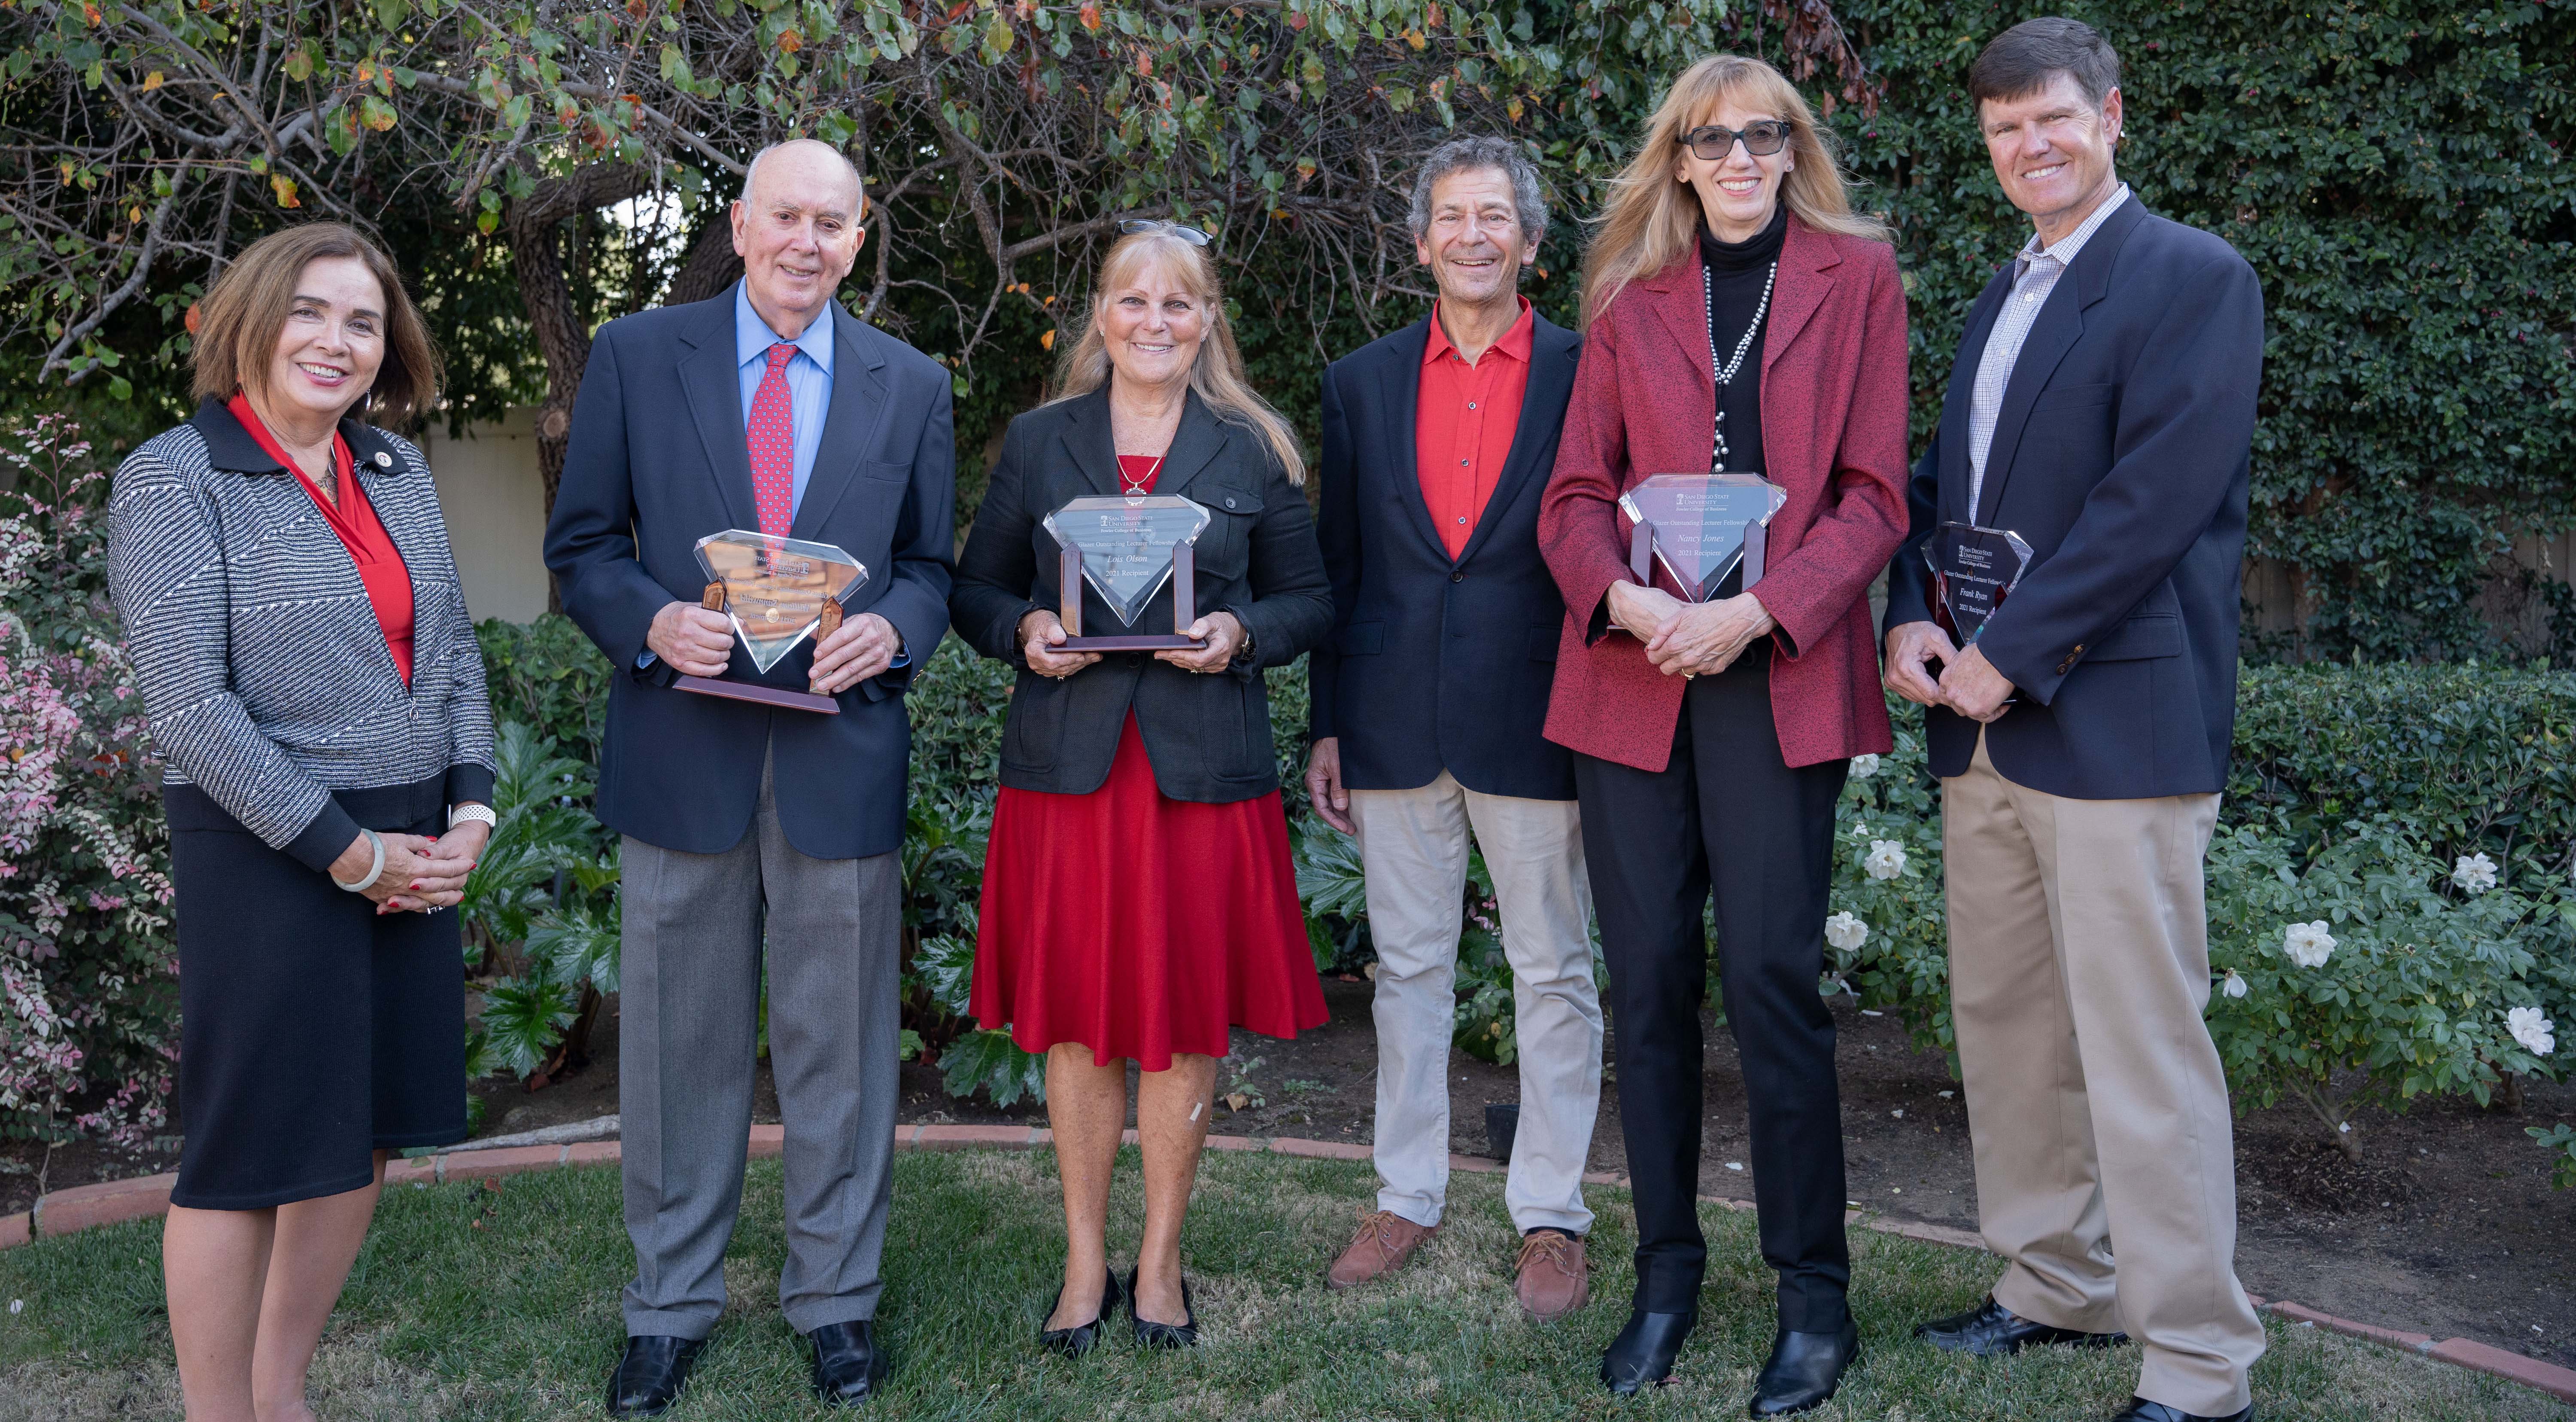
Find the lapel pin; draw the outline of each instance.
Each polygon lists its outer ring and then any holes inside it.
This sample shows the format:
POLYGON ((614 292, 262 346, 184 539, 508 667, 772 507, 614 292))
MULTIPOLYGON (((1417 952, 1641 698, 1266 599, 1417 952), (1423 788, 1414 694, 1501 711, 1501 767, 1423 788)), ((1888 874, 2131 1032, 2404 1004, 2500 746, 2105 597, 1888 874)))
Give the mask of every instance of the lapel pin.
POLYGON ((394 461, 388 452, 378 451, 373 456, 375 464, 381 468, 391 468, 394 461))

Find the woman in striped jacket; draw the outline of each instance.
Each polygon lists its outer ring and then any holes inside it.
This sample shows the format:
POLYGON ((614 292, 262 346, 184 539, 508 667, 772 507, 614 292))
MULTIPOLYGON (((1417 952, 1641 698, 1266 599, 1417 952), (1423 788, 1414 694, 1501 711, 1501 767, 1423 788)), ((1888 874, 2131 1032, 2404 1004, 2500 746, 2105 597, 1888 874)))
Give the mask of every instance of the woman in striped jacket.
POLYGON ((111 583, 164 769, 183 986, 179 1100, 185 1139, 163 1246, 168 1307, 189 1419, 302 1418, 306 1369, 371 1217, 389 1153, 465 1136, 461 944, 453 907, 493 825, 494 754, 484 676, 427 465, 414 445, 371 424, 408 425, 435 400, 438 358, 389 258, 348 227, 314 223, 268 236, 242 252, 198 305, 194 416, 139 447, 117 473, 111 501, 111 583))

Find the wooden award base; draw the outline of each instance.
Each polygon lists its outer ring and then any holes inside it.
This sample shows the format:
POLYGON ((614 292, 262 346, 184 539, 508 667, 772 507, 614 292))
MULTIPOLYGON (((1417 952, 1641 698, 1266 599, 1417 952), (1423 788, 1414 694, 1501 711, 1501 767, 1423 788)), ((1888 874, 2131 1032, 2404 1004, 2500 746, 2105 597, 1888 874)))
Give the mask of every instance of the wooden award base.
POLYGON ((1155 651, 1182 649, 1204 650, 1207 640, 1180 634, 1197 620, 1194 603, 1194 561, 1192 545, 1183 542, 1175 548, 1172 578, 1175 632, 1170 634, 1128 634, 1088 637, 1082 635, 1082 570, 1079 549, 1064 547, 1060 559, 1060 621, 1068 638, 1054 650, 1070 652, 1155 651))
MULTIPOLYGON (((834 697, 806 691, 683 674, 676 677, 673 686, 684 691, 771 706, 823 714, 839 715, 842 710, 834 697)), ((817 642, 839 628, 844 618, 841 603, 826 599, 814 637, 817 642)), ((701 606, 712 611, 723 611, 726 604, 724 584, 713 581, 705 586, 701 606)))

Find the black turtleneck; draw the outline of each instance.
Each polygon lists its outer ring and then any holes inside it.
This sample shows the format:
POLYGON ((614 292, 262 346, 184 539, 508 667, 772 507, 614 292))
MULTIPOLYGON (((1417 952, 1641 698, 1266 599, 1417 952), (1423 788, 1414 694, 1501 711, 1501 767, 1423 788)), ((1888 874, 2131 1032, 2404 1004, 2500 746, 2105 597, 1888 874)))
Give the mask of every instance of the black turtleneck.
MULTIPOLYGON (((1709 325, 1717 366, 1722 369, 1762 302, 1765 283, 1785 243, 1787 212, 1785 204, 1776 204, 1772 220, 1759 234, 1741 243, 1720 242, 1702 224, 1698 246, 1709 277, 1709 325)), ((1765 336, 1757 332, 1734 379, 1722 394, 1729 453, 1724 466, 1728 472, 1766 473, 1762 441, 1760 378, 1765 336)))

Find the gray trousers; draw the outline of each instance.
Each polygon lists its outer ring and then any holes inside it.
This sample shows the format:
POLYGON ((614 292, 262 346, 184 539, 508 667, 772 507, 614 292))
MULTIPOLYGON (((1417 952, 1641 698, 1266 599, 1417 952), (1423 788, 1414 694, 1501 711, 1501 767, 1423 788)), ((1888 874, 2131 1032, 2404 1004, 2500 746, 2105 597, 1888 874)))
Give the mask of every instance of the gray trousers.
POLYGON ((900 873, 897 854, 826 861, 801 854, 782 833, 766 768, 752 827, 738 846, 717 855, 686 854, 624 838, 620 1083, 624 1212, 638 1267, 622 1298, 628 1334, 706 1338, 726 1304, 722 1265, 740 1203, 753 1098, 766 925, 770 1054, 784 1128, 785 1263, 778 1282, 785 1320, 799 1331, 874 1317, 887 1215, 898 1082, 900 873))

